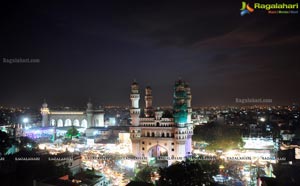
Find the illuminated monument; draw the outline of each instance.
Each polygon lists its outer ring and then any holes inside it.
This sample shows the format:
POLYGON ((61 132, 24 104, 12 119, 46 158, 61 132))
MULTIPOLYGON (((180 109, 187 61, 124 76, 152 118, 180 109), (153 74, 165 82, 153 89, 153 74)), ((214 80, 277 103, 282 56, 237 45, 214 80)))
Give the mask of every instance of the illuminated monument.
POLYGON ((93 107, 92 103, 89 101, 87 104, 87 109, 85 110, 80 111, 76 110, 50 110, 48 107, 47 102, 43 104, 41 109, 42 121, 42 127, 54 126, 59 127, 64 127, 73 126, 86 128, 95 127, 104 127, 104 111, 102 110, 95 110, 93 107))
POLYGON ((138 157, 167 157, 170 159, 183 158, 191 154, 191 138, 193 134, 193 127, 191 119, 191 115, 192 111, 191 106, 191 100, 192 98, 190 89, 187 83, 181 80, 175 82, 174 88, 173 105, 173 112, 159 110, 161 109, 154 110, 152 106, 152 90, 149 86, 145 90, 145 108, 142 114, 139 105, 140 94, 138 85, 135 81, 131 86, 131 91, 130 98, 132 104, 130 110, 131 119, 130 136, 132 143, 133 154, 138 157))

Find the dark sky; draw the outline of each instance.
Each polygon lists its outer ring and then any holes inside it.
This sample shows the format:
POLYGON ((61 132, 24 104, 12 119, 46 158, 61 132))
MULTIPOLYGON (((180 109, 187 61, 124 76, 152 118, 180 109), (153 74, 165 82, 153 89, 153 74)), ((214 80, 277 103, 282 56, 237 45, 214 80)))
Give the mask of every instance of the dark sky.
POLYGON ((14 105, 39 107, 45 97, 50 107, 59 105, 84 106, 90 96, 95 104, 129 105, 129 88, 132 81, 136 78, 142 89, 149 84, 153 89, 154 105, 170 105, 172 101, 172 90, 174 82, 179 76, 190 83, 193 96, 193 105, 235 105, 235 98, 265 98, 272 99, 274 104, 290 104, 299 101, 300 64, 299 56, 300 48, 299 15, 269 15, 265 12, 256 10, 250 15, 240 16, 241 1, 173 1, 146 0, 132 1, 105 1, 44 1, 1 4, 0 66, 1 90, 0 105, 14 105), (40 59, 40 63, 26 64, 13 64, 3 63, 3 58, 23 58, 40 59))

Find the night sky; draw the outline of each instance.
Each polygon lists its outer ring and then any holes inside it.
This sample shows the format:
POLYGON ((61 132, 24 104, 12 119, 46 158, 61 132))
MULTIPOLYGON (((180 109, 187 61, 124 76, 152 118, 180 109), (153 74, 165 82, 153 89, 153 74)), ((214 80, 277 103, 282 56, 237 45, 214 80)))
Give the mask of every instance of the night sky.
POLYGON ((0 68, 1 85, 0 92, 0 105, 13 106, 28 106, 39 107, 45 98, 50 107, 62 105, 69 106, 85 106, 90 96, 95 105, 129 105, 130 85, 135 78, 143 90, 148 84, 153 88, 154 106, 171 105, 174 81, 180 77, 190 83, 193 97, 193 106, 223 105, 235 105, 235 98, 263 98, 272 99, 274 104, 291 104, 300 101, 300 64, 299 56, 300 48, 299 15, 270 15, 262 11, 255 11, 250 15, 240 16, 241 1, 207 1, 171 1, 147 0, 131 1, 110 1, 76 1, 41 1, 26 3, 7 3, 1 5, 0 52, 1 61, 0 68), (3 62, 3 58, 23 58, 40 59, 40 63, 26 64, 9 64, 3 62))

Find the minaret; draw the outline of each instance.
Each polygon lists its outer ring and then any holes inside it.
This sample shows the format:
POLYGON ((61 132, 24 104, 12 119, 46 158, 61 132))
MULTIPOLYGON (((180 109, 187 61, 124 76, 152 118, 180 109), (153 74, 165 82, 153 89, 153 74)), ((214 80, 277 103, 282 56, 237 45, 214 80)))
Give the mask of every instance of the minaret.
POLYGON ((188 114, 187 107, 187 93, 185 87, 185 82, 180 79, 179 80, 175 82, 174 91, 173 104, 174 116, 174 120, 177 126, 180 127, 184 127, 187 122, 187 112, 188 114))
POLYGON ((140 114, 139 101, 140 98, 139 89, 138 83, 137 83, 134 81, 131 86, 131 92, 130 96, 131 102, 130 114, 131 118, 131 124, 134 126, 138 126, 139 124, 139 118, 140 114))
POLYGON ((183 158, 190 154, 191 153, 190 148, 191 150, 191 138, 189 138, 189 133, 190 133, 188 121, 188 106, 190 106, 188 94, 189 89, 186 89, 187 86, 185 82, 180 79, 179 80, 175 82, 174 90, 173 107, 173 113, 174 121, 176 125, 175 132, 175 149, 176 155, 183 158))
POLYGON ((191 90, 188 84, 186 84, 185 87, 186 92, 187 96, 186 98, 187 106, 188 113, 187 118, 187 123, 192 123, 192 118, 191 120, 192 115, 192 111, 191 102, 192 99, 191 90))
POLYGON ((93 122, 92 124, 93 118, 93 103, 92 105, 90 98, 87 104, 87 108, 86 112, 87 116, 87 128, 89 128, 93 126, 93 122))
POLYGON ((186 98, 188 114, 187 115, 187 134, 186 147, 185 151, 187 156, 190 156, 192 151, 192 140, 193 130, 192 115, 191 99, 192 100, 191 90, 188 84, 187 85, 186 83, 185 88, 187 94, 187 98, 186 98))
POLYGON ((44 100, 44 104, 43 102, 41 110, 42 120, 42 127, 47 127, 48 125, 48 116, 50 112, 49 113, 49 109, 47 104, 44 100))
POLYGON ((146 117, 150 117, 153 116, 152 100, 152 90, 150 86, 147 86, 145 89, 145 115, 146 117))

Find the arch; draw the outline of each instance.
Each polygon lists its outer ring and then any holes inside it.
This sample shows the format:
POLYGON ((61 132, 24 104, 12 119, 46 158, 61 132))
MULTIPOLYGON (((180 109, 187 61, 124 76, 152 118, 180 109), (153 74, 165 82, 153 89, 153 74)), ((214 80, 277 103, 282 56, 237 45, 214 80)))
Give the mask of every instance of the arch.
POLYGON ((78 126, 79 128, 80 124, 80 123, 78 119, 75 119, 73 122, 73 126, 78 126))
POLYGON ((165 133, 163 132, 161 135, 161 137, 165 137, 165 133))
POLYGON ((84 118, 81 122, 81 127, 87 128, 87 120, 85 119, 84 118))
POLYGON ((63 120, 62 119, 58 119, 57 123, 57 127, 63 127, 63 120))
POLYGON ((155 145, 151 147, 148 149, 148 153, 149 157, 157 157, 164 156, 168 156, 168 150, 167 148, 157 144, 158 145, 155 145))
POLYGON ((56 124, 56 123, 55 119, 51 119, 50 124, 51 126, 55 126, 56 124))
POLYGON ((155 133, 153 131, 151 136, 154 137, 155 137, 155 133))
POLYGON ((66 119, 65 122, 64 126, 72 126, 72 122, 71 119, 66 119))
POLYGON ((150 132, 147 132, 147 137, 150 137, 150 132))

